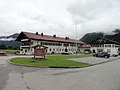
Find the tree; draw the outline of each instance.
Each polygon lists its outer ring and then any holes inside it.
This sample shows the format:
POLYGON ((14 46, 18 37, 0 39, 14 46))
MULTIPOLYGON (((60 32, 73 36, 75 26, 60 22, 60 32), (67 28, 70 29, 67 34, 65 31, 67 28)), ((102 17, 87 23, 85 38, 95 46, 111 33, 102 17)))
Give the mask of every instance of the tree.
POLYGON ((2 44, 1 46, 0 44, 0 49, 7 49, 6 45, 2 44))
POLYGON ((120 33, 120 29, 115 29, 113 32, 117 34, 118 33, 120 33))

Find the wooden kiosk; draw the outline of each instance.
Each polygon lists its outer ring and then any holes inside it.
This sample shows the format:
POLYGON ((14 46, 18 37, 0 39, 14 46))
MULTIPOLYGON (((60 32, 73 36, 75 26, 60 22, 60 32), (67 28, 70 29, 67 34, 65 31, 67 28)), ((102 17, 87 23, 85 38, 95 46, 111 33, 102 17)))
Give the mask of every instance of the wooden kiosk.
POLYGON ((47 53, 47 48, 49 48, 44 46, 38 45, 36 45, 31 48, 34 48, 34 58, 33 59, 46 60, 45 54, 47 53))

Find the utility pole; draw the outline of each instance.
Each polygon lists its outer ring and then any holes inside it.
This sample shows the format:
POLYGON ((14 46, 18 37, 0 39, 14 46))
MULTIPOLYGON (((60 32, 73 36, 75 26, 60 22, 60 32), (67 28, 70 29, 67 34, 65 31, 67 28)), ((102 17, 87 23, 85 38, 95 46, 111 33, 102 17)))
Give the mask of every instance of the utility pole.
POLYGON ((75 25, 76 37, 76 56, 77 54, 78 49, 77 40, 77 21, 75 21, 75 25))

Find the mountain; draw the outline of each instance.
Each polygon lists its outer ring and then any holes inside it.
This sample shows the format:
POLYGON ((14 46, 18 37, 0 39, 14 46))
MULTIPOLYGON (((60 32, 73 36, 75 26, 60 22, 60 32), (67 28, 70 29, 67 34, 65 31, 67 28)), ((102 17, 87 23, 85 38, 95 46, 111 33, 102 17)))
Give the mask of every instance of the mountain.
POLYGON ((15 39, 17 38, 19 34, 17 33, 7 36, 0 36, 0 41, 4 41, 8 39, 8 42, 10 38, 14 40, 15 39))
POLYGON ((15 33, 15 34, 9 36, 6 38, 15 38, 16 39, 18 37, 19 33, 15 33))
POLYGON ((88 44, 93 41, 100 37, 103 37, 104 35, 104 33, 99 32, 95 32, 93 33, 88 33, 83 36, 80 40, 81 41, 82 41, 88 44))
POLYGON ((116 41, 120 43, 120 31, 119 33, 112 35, 106 35, 105 38, 109 38, 108 39, 116 41))
POLYGON ((17 33, 7 36, 0 36, 0 45, 4 44, 4 45, 8 46, 12 46, 16 47, 20 45, 20 42, 15 41, 19 34, 17 33))
POLYGON ((119 33, 115 33, 110 35, 108 35, 104 33, 99 32, 96 32, 92 33, 88 33, 83 36, 80 40, 89 44, 90 43, 94 40, 96 40, 98 38, 102 37, 112 40, 116 41, 120 43, 120 31, 119 33))

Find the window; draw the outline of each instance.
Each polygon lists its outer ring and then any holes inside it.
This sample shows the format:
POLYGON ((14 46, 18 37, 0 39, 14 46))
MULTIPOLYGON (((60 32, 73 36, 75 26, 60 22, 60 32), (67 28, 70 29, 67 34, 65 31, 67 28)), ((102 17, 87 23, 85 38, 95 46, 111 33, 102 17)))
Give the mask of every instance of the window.
POLYGON ((33 45, 33 42, 31 42, 31 45, 33 45))
POLYGON ((111 47, 111 45, 108 46, 111 47))
POLYGON ((27 52, 27 49, 25 49, 25 52, 27 52))
POLYGON ((101 45, 101 47, 104 47, 104 45, 101 45))
POLYGON ((41 42, 41 45, 43 45, 43 42, 41 42))
POLYGON ((112 51, 109 49, 107 49, 107 52, 110 53, 112 51))
POLYGON ((64 44, 65 47, 69 46, 69 44, 64 44))
POLYGON ((62 44, 60 43, 58 43, 58 46, 62 46, 62 44))
POLYGON ((109 45, 105 45, 105 47, 111 47, 111 45, 107 44, 109 45))

